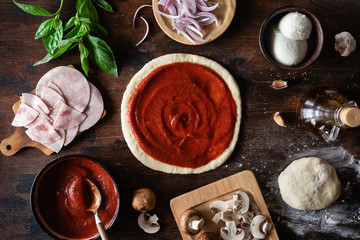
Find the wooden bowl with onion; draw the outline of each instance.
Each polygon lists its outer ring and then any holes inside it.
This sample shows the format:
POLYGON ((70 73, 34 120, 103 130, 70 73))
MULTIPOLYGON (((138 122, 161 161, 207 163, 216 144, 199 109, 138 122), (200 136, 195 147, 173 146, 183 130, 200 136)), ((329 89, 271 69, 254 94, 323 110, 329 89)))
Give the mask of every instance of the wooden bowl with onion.
POLYGON ((90 186, 86 183, 87 179, 94 183, 99 190, 101 195, 101 203, 98 212, 100 218, 106 229, 110 228, 114 222, 119 211, 120 199, 118 189, 114 180, 102 164, 95 159, 84 155, 67 155, 58 158, 50 162, 39 172, 34 181, 31 190, 31 208, 36 221, 45 232, 50 236, 56 239, 69 239, 67 240, 81 239, 85 240, 98 238, 99 234, 95 220, 94 214, 89 210, 94 200, 93 193, 90 186))
POLYGON ((320 22, 314 14, 310 11, 302 7, 296 6, 288 6, 277 9, 273 12, 264 20, 260 29, 259 36, 259 42, 260 48, 263 54, 267 60, 276 66, 285 69, 292 70, 296 70, 303 69, 311 65, 319 56, 321 52, 323 45, 323 32, 322 27, 320 22), (307 41, 308 48, 307 49, 307 53, 303 61, 296 65, 292 66, 288 66, 278 63, 273 57, 271 53, 271 36, 273 31, 276 27, 279 22, 281 18, 291 12, 298 12, 303 14, 307 16, 310 20, 312 24, 312 31, 307 41))
MULTIPOLYGON (((215 10, 211 11, 217 18, 218 22, 218 27, 214 22, 209 25, 202 27, 202 32, 204 36, 204 39, 210 39, 205 42, 201 42, 195 41, 195 45, 202 45, 203 44, 208 43, 214 40, 224 33, 229 26, 235 14, 236 6, 236 0, 220 0, 215 2, 220 4, 215 10)), ((192 42, 182 35, 177 33, 177 31, 173 29, 172 20, 166 17, 161 15, 158 11, 164 12, 163 5, 159 5, 159 0, 152 0, 153 11, 156 20, 158 24, 165 34, 174 40, 180 43, 188 45, 194 45, 192 42)), ((168 10, 166 10, 165 13, 169 14, 168 10)))

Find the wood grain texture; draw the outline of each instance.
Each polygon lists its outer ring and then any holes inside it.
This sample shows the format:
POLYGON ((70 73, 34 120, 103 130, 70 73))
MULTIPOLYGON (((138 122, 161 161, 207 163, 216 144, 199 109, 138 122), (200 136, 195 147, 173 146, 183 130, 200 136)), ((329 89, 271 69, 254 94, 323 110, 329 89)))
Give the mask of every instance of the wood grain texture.
MULTIPOLYGON (((334 49, 334 35, 344 30, 349 31, 359 42, 360 0, 323 0, 319 1, 303 0, 274 0, 238 1, 234 18, 228 29, 217 39, 207 44, 196 46, 183 45, 169 38, 158 26, 151 9, 144 9, 140 14, 149 21, 150 31, 149 37, 138 47, 133 47, 143 36, 146 27, 140 23, 133 30, 132 23, 133 12, 142 4, 151 4, 151 0, 108 0, 116 12, 112 14, 99 10, 100 22, 110 33, 106 40, 113 50, 119 69, 119 77, 115 78, 92 65, 89 79, 103 95, 107 115, 94 127, 81 134, 57 155, 46 156, 36 149, 25 148, 12 157, 0 156, 0 230, 3 239, 50 239, 35 222, 30 209, 29 195, 33 179, 43 166, 54 158, 68 154, 82 153, 96 158, 109 168, 117 181, 121 198, 119 216, 108 233, 111 239, 182 240, 169 206, 170 199, 243 170, 251 170, 255 175, 280 239, 336 240, 341 239, 360 239, 360 172, 359 168, 360 152, 360 128, 342 131, 336 143, 329 144, 304 132, 297 119, 295 111, 298 102, 307 91, 319 86, 331 86, 343 90, 349 98, 360 103, 360 48, 347 58, 343 58, 334 49), (236 148, 226 163, 217 169, 200 175, 172 175, 150 170, 135 159, 125 143, 120 124, 120 106, 123 93, 132 76, 146 63, 156 57, 176 52, 196 54, 215 60, 232 73, 240 87, 243 106, 243 113, 239 138, 236 148), (280 69, 269 63, 261 53, 258 42, 259 29, 264 19, 276 9, 288 5, 299 5, 312 11, 321 22, 324 32, 324 44, 322 52, 316 62, 306 69, 295 71, 280 69), (342 193, 339 199, 327 209, 316 211, 298 211, 290 208, 282 201, 277 182, 278 175, 293 160, 305 156, 316 156, 324 159, 335 168, 342 184, 342 193), (138 212, 131 208, 132 191, 141 187, 151 187, 159 197, 154 211, 160 218, 161 230, 153 235, 146 234, 137 225, 138 212), (288 80, 289 88, 276 91, 270 87, 272 82, 278 79, 288 80), (281 112, 287 124, 286 128, 279 127, 273 120, 273 113, 281 112)), ((72 63, 77 69, 81 69, 79 53, 76 49, 51 62, 35 67, 31 65, 46 55, 42 41, 33 39, 37 28, 47 18, 31 16, 23 12, 10 0, 0 0, 0 107, 0 140, 5 139, 16 129, 10 125, 14 116, 11 107, 23 92, 31 92, 42 75, 56 66, 72 63)), ((35 4, 53 12, 58 8, 59 1, 23 0, 22 3, 35 4)), ((65 22, 74 14, 76 2, 65 0, 61 19, 65 22)))
MULTIPOLYGON (((221 221, 216 225, 212 220, 214 215, 210 210, 211 203, 218 200, 226 201, 231 200, 235 191, 244 191, 249 197, 251 203, 255 203, 258 207, 261 214, 267 218, 270 223, 274 226, 270 215, 254 174, 250 171, 246 170, 202 187, 181 195, 175 198, 171 199, 170 203, 171 209, 182 236, 183 240, 196 240, 204 232, 212 232, 219 235, 220 228, 226 226, 221 221), (198 210, 203 214, 205 222, 204 227, 198 234, 192 235, 188 235, 180 231, 179 223, 180 215, 189 208, 198 210)), ((274 227, 267 235, 267 240, 279 240, 278 236, 274 227)))

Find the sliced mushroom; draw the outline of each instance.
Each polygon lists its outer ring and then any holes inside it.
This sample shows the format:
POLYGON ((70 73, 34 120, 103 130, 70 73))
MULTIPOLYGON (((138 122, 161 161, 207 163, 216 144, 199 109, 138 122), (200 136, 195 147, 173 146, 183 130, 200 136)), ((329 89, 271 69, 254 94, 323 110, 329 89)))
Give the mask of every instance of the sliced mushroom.
POLYGON ((226 227, 222 227, 220 231, 220 235, 223 240, 241 240, 245 237, 245 233, 241 228, 237 228, 235 222, 233 221, 227 221, 226 223, 226 227))
POLYGON ((159 223, 157 221, 159 220, 156 214, 155 214, 151 216, 150 214, 146 213, 141 213, 138 218, 138 225, 147 233, 151 233, 149 234, 155 233, 159 231, 160 227, 159 223))
POLYGON ((254 214, 250 211, 249 211, 245 213, 240 215, 239 220, 241 227, 247 226, 246 227, 251 225, 251 223, 254 217, 254 214))
POLYGON ((228 210, 221 212, 216 213, 213 218, 212 221, 216 223, 218 223, 220 220, 225 222, 230 221, 235 221, 235 222, 237 226, 240 222, 241 216, 240 214, 235 214, 232 209, 228 209, 228 210))
POLYGON ((216 213, 212 219, 213 222, 218 223, 221 219, 222 221, 222 216, 223 212, 220 211, 216 213))
POLYGON ((203 217, 199 210, 193 209, 188 209, 182 213, 179 220, 180 230, 186 234, 191 235, 199 233, 200 231, 203 227, 205 222, 203 217))
POLYGON ((256 215, 252 221, 251 226, 251 234, 257 239, 263 239, 265 238, 267 233, 271 230, 271 225, 267 220, 265 216, 261 215, 256 215))
POLYGON ((247 212, 249 208, 249 205, 250 201, 248 195, 244 192, 240 191, 233 193, 233 199, 234 203, 233 208, 234 213, 241 213, 243 214, 247 212))
POLYGON ((335 50, 340 52, 340 55, 344 57, 349 56, 356 48, 356 41, 353 37, 349 32, 342 32, 340 33, 335 35, 335 50))
POLYGON ((222 212, 227 210, 228 209, 227 205, 224 201, 218 200, 219 201, 214 201, 210 206, 210 210, 213 212, 217 213, 218 212, 222 212))
POLYGON ((226 208, 226 209, 230 209, 233 210, 234 206, 234 201, 235 200, 231 199, 225 202, 226 208))
POLYGON ((219 240, 219 237, 215 234, 211 232, 205 232, 201 234, 197 240, 219 240))
POLYGON ((245 236, 243 240, 253 240, 253 237, 251 233, 251 227, 250 225, 246 227, 242 227, 243 231, 245 232, 245 236))
POLYGON ((255 203, 250 203, 249 210, 250 211, 255 215, 253 216, 259 215, 261 214, 258 207, 255 203))

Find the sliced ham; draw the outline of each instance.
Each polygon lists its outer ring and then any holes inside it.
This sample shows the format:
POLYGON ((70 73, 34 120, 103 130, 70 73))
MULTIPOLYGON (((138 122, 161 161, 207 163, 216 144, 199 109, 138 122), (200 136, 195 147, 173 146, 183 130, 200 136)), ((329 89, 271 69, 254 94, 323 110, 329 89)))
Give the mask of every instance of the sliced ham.
POLYGON ((33 127, 35 125, 40 122, 40 121, 44 119, 48 121, 52 124, 53 122, 53 120, 47 115, 40 111, 40 113, 34 121, 29 124, 28 124, 23 127, 29 128, 33 127))
POLYGON ((64 146, 67 146, 76 136, 79 130, 79 126, 76 127, 71 129, 65 130, 65 139, 64 146))
POLYGON ((33 141, 35 141, 43 143, 49 143, 54 142, 60 139, 61 137, 55 130, 54 128, 48 120, 44 119, 38 122, 38 123, 27 130, 26 133, 33 141))
POLYGON ((86 115, 71 107, 62 102, 62 105, 58 114, 54 121, 53 125, 55 129, 64 129, 62 130, 70 129, 74 128, 78 126, 83 122, 86 117, 86 115))
POLYGON ((48 143, 46 142, 40 142, 44 145, 52 150, 57 153, 61 150, 64 145, 65 139, 65 130, 60 130, 59 129, 58 134, 62 137, 56 141, 48 143))
POLYGON ((55 105, 59 99, 63 101, 64 101, 63 97, 56 91, 51 88, 44 86, 42 92, 41 97, 40 97, 44 102, 44 103, 52 109, 55 105))
POLYGON ((85 120, 80 124, 79 131, 84 131, 88 129, 97 123, 97 122, 101 117, 103 113, 104 109, 104 104, 103 99, 100 92, 99 91, 92 83, 88 83, 90 84, 90 99, 89 103, 87 107, 83 113, 87 116, 85 120))
POLYGON ((22 102, 28 105, 34 109, 38 111, 40 110, 46 114, 49 114, 50 110, 48 106, 37 96, 33 94, 27 93, 23 93, 21 98, 20 96, 20 98, 22 102))
POLYGON ((52 82, 49 82, 47 86, 48 87, 54 90, 58 93, 63 97, 63 94, 58 86, 52 82))
POLYGON ((63 104, 67 104, 62 100, 60 98, 54 106, 49 115, 50 119, 51 118, 54 122, 59 113, 63 104))
POLYGON ((47 72, 39 81, 36 88, 36 94, 39 96, 42 92, 44 86, 46 86, 51 82, 55 84, 61 91, 63 95, 65 101, 70 107, 74 108, 82 113, 87 106, 89 102, 90 96, 90 87, 88 82, 81 72, 73 68, 64 66, 60 66, 53 69, 47 72))
POLYGON ((25 126, 33 122, 38 117, 39 113, 39 112, 32 108, 28 105, 24 103, 21 103, 12 122, 12 126, 20 127, 25 126))
POLYGON ((59 152, 64 145, 68 145, 76 136, 79 131, 85 131, 94 125, 102 116, 104 109, 104 101, 98 89, 92 84, 88 82, 84 76, 80 72, 73 68, 62 66, 48 71, 39 81, 36 88, 36 95, 28 93, 23 93, 21 97, 21 103, 12 123, 13 126, 21 127, 23 126, 29 129, 24 132, 34 141, 39 142, 55 152, 59 152))

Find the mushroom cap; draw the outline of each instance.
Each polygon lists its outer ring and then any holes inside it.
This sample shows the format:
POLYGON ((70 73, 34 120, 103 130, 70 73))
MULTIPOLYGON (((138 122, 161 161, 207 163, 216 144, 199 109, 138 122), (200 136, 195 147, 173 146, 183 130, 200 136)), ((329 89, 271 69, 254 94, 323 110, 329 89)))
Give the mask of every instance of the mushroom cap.
POLYGON ((138 218, 138 225, 147 233, 153 234, 154 233, 158 232, 160 228, 160 226, 157 221, 159 220, 156 214, 155 214, 152 216, 147 213, 141 213, 138 218))
POLYGON ((181 231, 188 235, 193 235, 199 233, 204 223, 203 216, 200 211, 199 211, 195 209, 188 209, 181 214, 179 221, 179 226, 181 231), (192 226, 192 221, 200 221, 199 225, 196 227, 199 229, 193 229, 192 226))
POLYGON ((154 192, 151 189, 147 188, 140 188, 135 191, 133 195, 132 207, 136 210, 142 212, 147 212, 153 210, 156 204, 156 196, 154 192))
POLYGON ((226 222, 226 227, 222 227, 220 231, 220 235, 223 240, 242 240, 245 236, 245 232, 241 229, 236 227, 236 225, 234 221, 230 221, 226 222))
POLYGON ((260 239, 264 239, 266 236, 267 232, 271 229, 271 225, 270 224, 267 220, 265 216, 261 215, 258 215, 254 217, 251 224, 251 233, 255 238, 260 239))
POLYGON ((219 237, 215 234, 211 232, 205 232, 201 234, 197 240, 219 240, 219 237))

